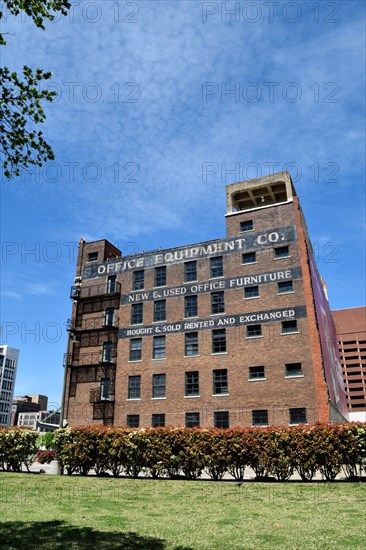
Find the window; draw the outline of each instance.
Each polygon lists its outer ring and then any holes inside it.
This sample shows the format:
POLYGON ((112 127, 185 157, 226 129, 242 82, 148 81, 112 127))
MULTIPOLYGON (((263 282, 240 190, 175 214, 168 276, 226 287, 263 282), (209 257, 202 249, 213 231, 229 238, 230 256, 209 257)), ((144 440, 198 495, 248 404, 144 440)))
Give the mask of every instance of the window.
POLYGON ((198 355, 199 348, 198 347, 198 332, 193 332, 191 333, 186 333, 185 336, 185 356, 193 356, 198 355))
POLYGON ((288 321, 282 321, 282 334, 286 334, 297 333, 298 331, 297 325, 297 321, 295 320, 290 320, 288 321))
POLYGON ((140 290, 144 288, 144 270, 141 270, 133 272, 133 290, 140 290))
POLYGON ((107 281, 107 293, 112 293, 116 292, 116 276, 114 275, 110 275, 112 276, 108 276, 107 281))
POLYGON ((142 324, 143 322, 143 306, 142 302, 137 304, 132 304, 131 309, 131 324, 142 324))
POLYGON ((268 424, 268 410, 253 410, 252 413, 252 422, 253 426, 267 426, 268 424))
POLYGON ((244 294, 245 298, 252 298, 259 297, 259 287, 257 286, 249 286, 244 289, 244 294))
POLYGON ((226 330, 224 329, 217 329, 212 331, 212 353, 222 353, 226 352, 226 330))
POLYGON ((244 221, 240 222, 240 232, 250 231, 254 229, 253 222, 253 220, 246 220, 248 221, 244 221))
POLYGON ((153 375, 152 396, 154 398, 162 398, 166 397, 166 375, 164 374, 155 374, 153 375))
POLYGON ((112 354, 113 346, 112 342, 105 342, 104 344, 103 342, 102 361, 105 362, 110 362, 112 359, 112 354))
POLYGON ((157 322, 166 320, 166 300, 160 300, 154 302, 154 322, 157 322))
POLYGON ((110 398, 110 378, 103 378, 101 379, 100 388, 100 399, 103 400, 109 400, 110 398))
POLYGON ((166 357, 165 336, 155 336, 153 339, 153 358, 156 359, 161 359, 166 357))
POLYGON ((306 408, 290 408, 289 411, 290 424, 293 425, 308 423, 307 422, 306 408))
POLYGON ((292 377, 301 376, 303 375, 302 370, 302 364, 300 363, 290 363, 285 365, 285 376, 288 377, 292 377))
POLYGON ((98 259, 98 252, 93 252, 88 254, 88 262, 97 261, 98 259))
POLYGON ((217 314, 224 313, 225 311, 224 296, 224 292, 222 291, 218 291, 220 292, 215 292, 211 293, 211 314, 217 314))
POLYGON ((291 280, 287 281, 279 282, 278 285, 278 294, 282 294, 286 293, 293 292, 293 281, 291 280))
POLYGON ((229 427, 229 412, 225 411, 221 411, 219 412, 214 412, 214 427, 217 428, 224 429, 228 429, 229 427))
POLYGON ((256 263, 256 252, 249 252, 247 253, 243 253, 242 256, 242 263, 245 264, 256 263))
POLYGON ((220 257, 215 257, 210 259, 210 268, 211 278, 215 278, 224 276, 223 267, 223 260, 222 256, 218 256, 220 257))
POLYGON ((251 380, 260 379, 264 379, 265 377, 265 367, 263 366, 252 366, 254 367, 249 367, 249 379, 251 380))
POLYGON ((111 307, 110 308, 106 308, 105 312, 105 316, 104 321, 105 326, 112 326, 114 322, 114 316, 115 308, 111 307))
POLYGON ((165 425, 165 414, 152 414, 152 427, 156 428, 157 427, 164 427, 165 425))
POLYGON ((253 325, 248 325, 247 328, 247 338, 254 338, 262 336, 262 329, 261 324, 257 324, 253 325))
POLYGON ((287 246, 282 246, 280 247, 276 247, 274 250, 274 254, 276 259, 278 258, 282 258, 290 256, 289 255, 289 247, 287 246))
POLYGON ((184 280, 185 282, 196 281, 197 279, 197 262, 195 261, 189 261, 191 262, 186 262, 184 265, 184 280))
POLYGON ((199 427, 200 425, 200 413, 198 412, 189 412, 185 414, 185 418, 186 420, 185 424, 187 428, 199 427))
POLYGON ((142 338, 137 338, 135 339, 131 339, 130 342, 130 361, 138 361, 142 359, 142 338))
POLYGON ((139 415, 127 415, 126 423, 128 428, 138 428, 140 419, 139 415))
POLYGON ((198 314, 198 299, 197 295, 192 295, 194 296, 189 296, 185 297, 185 312, 184 314, 186 318, 189 317, 196 317, 198 314))
POLYGON ((135 376, 129 376, 128 381, 128 399, 140 399, 141 383, 141 377, 142 376, 139 375, 135 376))
POLYGON ((155 269, 154 287, 158 287, 165 286, 166 284, 166 266, 161 266, 156 268, 155 269))
POLYGON ((192 372, 186 372, 185 375, 185 395, 188 396, 198 396, 199 394, 199 373, 198 371, 194 371, 192 372))
POLYGON ((213 371, 213 394, 216 395, 224 394, 228 394, 228 378, 227 369, 219 369, 213 371))

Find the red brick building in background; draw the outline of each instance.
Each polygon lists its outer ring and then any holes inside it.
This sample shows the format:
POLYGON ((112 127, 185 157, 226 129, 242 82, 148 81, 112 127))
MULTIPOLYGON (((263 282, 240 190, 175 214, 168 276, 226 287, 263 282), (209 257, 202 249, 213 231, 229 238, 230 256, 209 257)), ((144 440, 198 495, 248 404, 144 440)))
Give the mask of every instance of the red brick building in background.
POLYGON ((332 312, 336 327, 339 350, 345 387, 350 421, 366 421, 366 307, 356 307, 347 309, 335 310, 332 312))
POLYGON ((120 251, 106 240, 91 242, 80 240, 75 280, 71 295, 73 303, 69 329, 70 335, 65 361, 65 377, 63 399, 63 419, 70 424, 100 424, 130 427, 186 426, 219 427, 283 425, 347 420, 347 407, 334 326, 321 279, 316 268, 305 222, 289 172, 283 172, 271 176, 227 185, 226 238, 163 250, 155 250, 122 257, 120 251))

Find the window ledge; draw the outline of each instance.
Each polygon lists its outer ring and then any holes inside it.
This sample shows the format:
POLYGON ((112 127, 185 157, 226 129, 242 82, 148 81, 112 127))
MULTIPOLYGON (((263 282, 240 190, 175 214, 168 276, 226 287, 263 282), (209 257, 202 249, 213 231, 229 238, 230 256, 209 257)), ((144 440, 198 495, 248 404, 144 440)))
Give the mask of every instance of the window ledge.
POLYGON ((241 262, 241 265, 253 265, 259 263, 256 261, 252 262, 241 262))
POLYGON ((166 357, 162 357, 164 358, 152 358, 152 361, 162 361, 166 360, 166 357))
POLYGON ((285 379, 298 378, 302 378, 305 376, 302 374, 300 375, 285 375, 285 379))
POLYGON ((222 276, 212 277, 210 277, 209 280, 214 280, 223 279, 224 277, 224 275, 220 275, 222 276))
POLYGON ((141 398, 127 398, 127 401, 141 401, 141 398))
POLYGON ((200 356, 199 354, 196 354, 192 355, 184 355, 184 358, 201 357, 200 356))
POLYGON ((260 381, 265 381, 268 379, 266 378, 250 378, 247 380, 251 382, 260 381))
POLYGON ((226 355, 228 354, 227 350, 226 352, 213 352, 210 354, 215 356, 218 355, 226 355))
POLYGON ((128 363, 137 363, 142 362, 142 359, 138 360, 128 360, 128 363))
POLYGON ((224 311, 220 313, 211 313, 210 316, 213 317, 219 316, 225 314, 225 311, 224 311))
POLYGON ((261 427, 269 427, 269 424, 253 424, 250 426, 256 428, 261 427))
POLYGON ((256 336, 246 336, 246 339, 256 339, 263 338, 263 335, 260 335, 256 336))
POLYGON ((196 283, 198 282, 198 279, 194 279, 196 280, 188 281, 183 281, 183 284, 187 284, 196 283))
POLYGON ((154 321, 151 323, 156 325, 167 321, 167 319, 163 319, 159 321, 154 321))
POLYGON ((134 327, 139 326, 144 326, 144 325, 143 321, 142 323, 138 323, 134 324, 130 323, 130 326, 134 327))
POLYGON ((249 300, 257 299, 261 297, 259 295, 257 296, 252 296, 246 297, 244 294, 244 299, 249 300))
POLYGON ((166 397, 152 397, 151 400, 166 400, 166 397))
POLYGON ((199 315, 195 315, 195 316, 188 317, 184 317, 183 320, 198 319, 199 317, 199 315))
POLYGON ((228 393, 222 393, 220 394, 212 394, 212 397, 227 397, 231 395, 228 393))
POLYGON ((282 260, 283 259, 287 259, 293 257, 290 255, 286 255, 288 256, 276 257, 272 258, 274 259, 274 261, 282 260))
POLYGON ((299 334, 299 330, 295 330, 297 331, 285 332, 281 332, 281 335, 288 335, 295 334, 299 334))
POLYGON ((202 396, 198 395, 187 395, 183 397, 186 399, 197 398, 199 398, 202 396))
POLYGON ((290 294, 292 294, 296 292, 293 290, 291 291, 277 292, 277 295, 290 294))
POLYGON ((155 286, 154 285, 153 290, 158 289, 162 289, 167 288, 167 285, 163 285, 159 286, 155 286))

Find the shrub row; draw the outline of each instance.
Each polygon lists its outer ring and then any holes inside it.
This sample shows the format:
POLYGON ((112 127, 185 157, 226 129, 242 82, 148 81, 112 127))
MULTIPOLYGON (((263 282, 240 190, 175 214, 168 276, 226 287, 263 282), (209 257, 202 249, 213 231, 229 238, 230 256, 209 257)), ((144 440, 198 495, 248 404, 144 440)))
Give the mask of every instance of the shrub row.
MULTIPOLYGON (((152 477, 167 476, 172 478, 183 476, 189 479, 198 479, 204 470, 214 480, 221 480, 225 473, 230 473, 236 480, 243 481, 245 469, 249 467, 254 470, 258 477, 273 476, 280 481, 286 481, 296 470, 303 480, 311 480, 317 471, 327 480, 333 480, 342 469, 348 479, 360 477, 366 469, 366 424, 353 423, 349 424, 302 426, 291 428, 237 429, 230 430, 165 428, 136 430, 99 427, 85 427, 61 429, 54 433, 54 446, 63 471, 69 474, 76 473, 87 475, 92 469, 99 477, 109 471, 116 477, 122 473, 131 477, 137 477, 142 471, 152 477)), ((22 428, 2 428, 0 432, 0 469, 11 471, 21 471, 23 465, 28 469, 35 458, 44 463, 54 458, 54 452, 37 451, 37 432, 22 428)))
POLYGON ((63 471, 68 474, 77 473, 85 476, 93 469, 98 477, 109 471, 116 477, 122 473, 131 477, 137 477, 141 471, 154 478, 161 476, 175 477, 184 476, 189 479, 198 479, 204 470, 214 480, 221 480, 226 472, 239 481, 243 480, 245 469, 250 466, 258 477, 273 476, 280 481, 286 481, 296 470, 303 480, 311 480, 318 471, 326 481, 332 480, 343 470, 348 479, 360 477, 366 469, 366 424, 353 423, 348 424, 302 426, 289 428, 277 427, 254 429, 233 429, 227 430, 192 428, 123 429, 100 427, 83 427, 60 429, 54 435, 54 446, 63 471))
POLYGON ((38 433, 30 429, 13 427, 15 428, 0 428, 0 470, 14 471, 17 472, 21 471, 23 464, 28 470, 34 459, 34 456, 38 449, 37 441, 38 433))

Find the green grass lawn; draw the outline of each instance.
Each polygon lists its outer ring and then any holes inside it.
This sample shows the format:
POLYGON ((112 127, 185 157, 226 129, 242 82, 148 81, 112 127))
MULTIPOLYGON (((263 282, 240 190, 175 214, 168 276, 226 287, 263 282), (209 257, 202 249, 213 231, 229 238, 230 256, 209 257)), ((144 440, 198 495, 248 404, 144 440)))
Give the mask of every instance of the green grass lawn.
POLYGON ((166 550, 216 549, 220 550, 276 548, 281 549, 366 549, 365 514, 365 483, 269 483, 245 482, 240 486, 234 482, 174 481, 167 480, 79 477, 0 473, 0 548, 5 550, 20 549, 65 550, 73 548, 83 549, 166 550))

